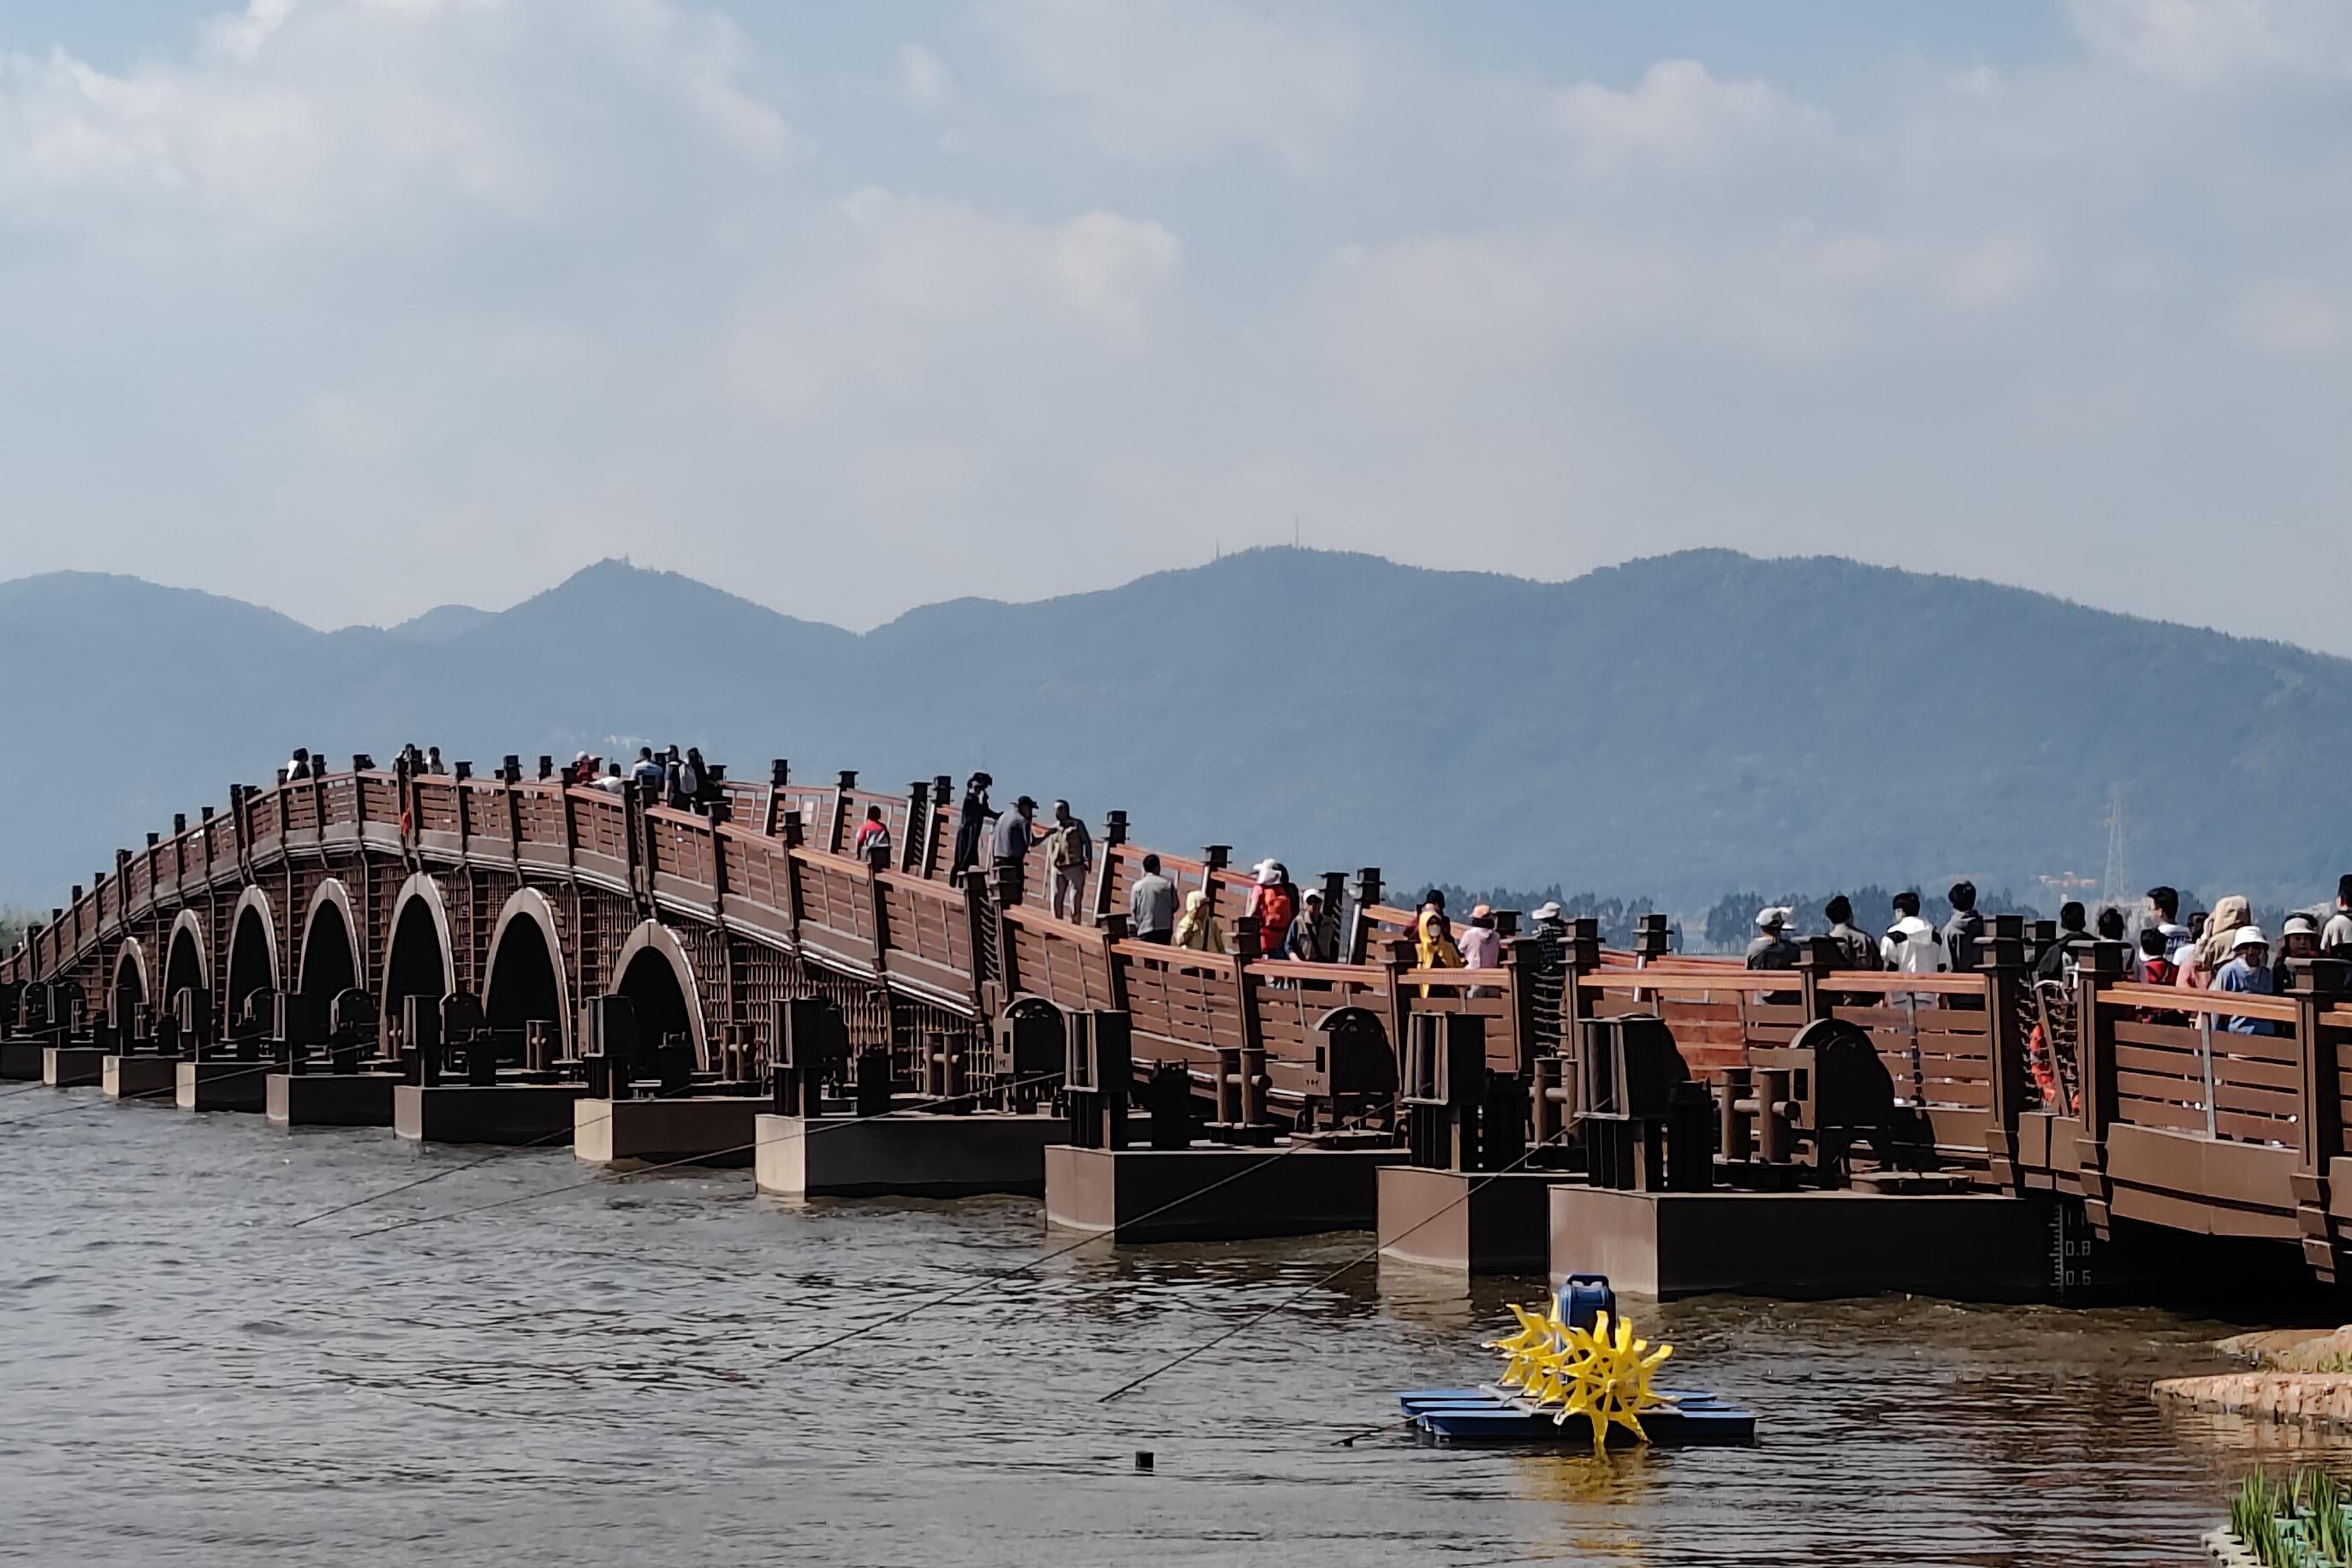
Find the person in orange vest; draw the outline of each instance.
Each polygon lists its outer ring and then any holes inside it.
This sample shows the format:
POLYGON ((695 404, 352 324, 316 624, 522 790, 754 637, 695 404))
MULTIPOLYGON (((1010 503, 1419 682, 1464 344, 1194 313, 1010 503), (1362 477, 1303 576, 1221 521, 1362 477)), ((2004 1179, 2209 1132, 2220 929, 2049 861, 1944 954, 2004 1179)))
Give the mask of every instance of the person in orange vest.
POLYGON ((1292 928, 1297 913, 1297 900, 1289 886, 1286 868, 1269 858, 1255 867, 1256 885, 1253 891, 1249 911, 1258 921, 1261 954, 1272 959, 1288 956, 1292 928))

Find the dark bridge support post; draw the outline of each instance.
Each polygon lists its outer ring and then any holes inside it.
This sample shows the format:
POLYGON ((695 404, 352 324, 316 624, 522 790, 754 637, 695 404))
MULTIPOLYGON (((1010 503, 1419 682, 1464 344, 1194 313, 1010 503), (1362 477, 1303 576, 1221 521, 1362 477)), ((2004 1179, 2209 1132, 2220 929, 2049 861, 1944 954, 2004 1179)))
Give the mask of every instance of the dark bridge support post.
POLYGON ((1990 1056, 1990 1107, 1985 1136, 1989 1173, 1994 1185, 2005 1193, 2023 1190, 2017 1166, 2019 1121, 2025 1096, 2026 1010, 2029 1004, 2022 939, 2004 932, 1990 937, 1980 955, 1979 970, 1986 975, 1987 1035, 1990 1056))
POLYGON ((1362 868, 1358 872, 1352 901, 1345 929, 1345 944, 1341 955, 1343 962, 1351 964, 1378 962, 1378 956, 1369 951, 1373 924, 1368 910, 1381 900, 1382 893, 1381 873, 1379 868, 1362 868))
POLYGON ((1092 900, 1095 924, 1101 926, 1114 910, 1116 904, 1116 871, 1120 849, 1127 845, 1129 837, 1129 820, 1126 811, 1115 809, 1106 812, 1103 837, 1097 866, 1097 880, 1092 900))
POLYGON ((2077 1053, 2082 1095, 2079 1160, 2085 1214, 2098 1239, 2111 1237, 2110 1191, 2105 1166, 2105 1131, 2116 1114, 2117 1091, 2114 1031, 2115 1009, 2102 1001, 2100 992, 2121 978, 2125 947, 2121 943, 2102 942, 2095 944, 2076 973, 2077 1053))
POLYGON ((2333 1163, 2345 1152, 2337 1041, 2342 1036, 2326 1022, 2329 1010, 2344 1004, 2352 989, 2352 964, 2328 958, 2298 958, 2286 961, 2297 1012, 2295 1029, 2301 1076, 2299 1118, 2301 1143, 2297 1168, 2293 1182, 2303 1255, 2322 1281, 2334 1286, 2352 1272, 2336 1238, 2330 1214, 2333 1163))

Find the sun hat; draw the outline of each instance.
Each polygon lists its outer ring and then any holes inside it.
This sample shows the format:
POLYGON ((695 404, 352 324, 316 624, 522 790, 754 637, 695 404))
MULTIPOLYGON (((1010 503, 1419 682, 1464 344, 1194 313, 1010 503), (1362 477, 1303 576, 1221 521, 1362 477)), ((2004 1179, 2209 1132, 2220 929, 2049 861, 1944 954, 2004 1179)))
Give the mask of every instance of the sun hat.
POLYGON ((2231 945, 2231 951, 2249 946, 2268 946, 2266 940, 2260 929, 2250 924, 2239 928, 2232 936, 2231 945))

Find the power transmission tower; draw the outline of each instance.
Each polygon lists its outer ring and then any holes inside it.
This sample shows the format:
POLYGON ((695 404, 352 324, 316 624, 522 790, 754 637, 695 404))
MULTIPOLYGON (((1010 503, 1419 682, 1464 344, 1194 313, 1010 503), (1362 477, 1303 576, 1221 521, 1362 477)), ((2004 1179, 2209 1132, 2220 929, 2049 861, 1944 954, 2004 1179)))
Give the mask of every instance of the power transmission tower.
POLYGON ((2107 846, 2101 902, 2128 911, 2132 896, 2129 883, 2130 877, 2124 786, 2120 784, 2111 784, 2110 798, 2106 814, 2107 846))

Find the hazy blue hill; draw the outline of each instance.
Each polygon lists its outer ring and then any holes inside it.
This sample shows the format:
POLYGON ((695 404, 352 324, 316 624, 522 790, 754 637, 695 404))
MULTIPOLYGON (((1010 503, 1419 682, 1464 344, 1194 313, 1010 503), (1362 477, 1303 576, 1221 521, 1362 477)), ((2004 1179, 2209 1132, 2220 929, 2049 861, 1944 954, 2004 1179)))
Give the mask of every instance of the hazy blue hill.
POLYGON ((318 634, 268 610, 123 578, 66 574, 0 584, 0 658, 35 698, 16 706, 41 756, 91 758, 86 778, 27 765, 0 788, 0 894, 43 906, 148 828, 275 767, 293 744, 385 756, 410 738, 489 767, 502 752, 614 752, 675 739, 750 774, 783 754, 804 778, 850 765, 881 786, 986 765, 1010 794, 1067 795, 1088 817, 1122 805, 1148 841, 1190 849, 1211 838, 1308 870, 1381 864, 1393 877, 1654 892, 1693 911, 1731 888, 1948 879, 2027 887, 2041 871, 2100 871, 2109 787, 2124 786, 2137 878, 2308 898, 2352 863, 2352 833, 2336 784, 2352 773, 2352 663, 2289 647, 2113 615, 2021 590, 1820 559, 1767 561, 1707 551, 1638 562, 1561 584, 1402 567, 1372 557, 1275 549, 1031 605, 965 599, 921 607, 864 637, 784 616, 694 580, 606 561, 503 613, 446 606, 399 627, 318 634))
POLYGON ((476 629, 495 617, 495 613, 459 604, 449 604, 437 606, 399 625, 384 629, 389 637, 404 641, 424 643, 445 642, 476 629))

